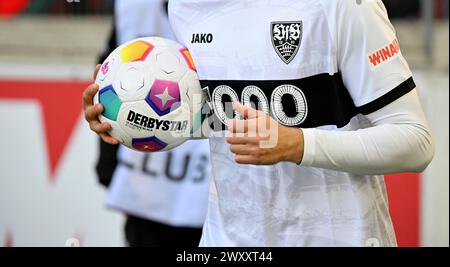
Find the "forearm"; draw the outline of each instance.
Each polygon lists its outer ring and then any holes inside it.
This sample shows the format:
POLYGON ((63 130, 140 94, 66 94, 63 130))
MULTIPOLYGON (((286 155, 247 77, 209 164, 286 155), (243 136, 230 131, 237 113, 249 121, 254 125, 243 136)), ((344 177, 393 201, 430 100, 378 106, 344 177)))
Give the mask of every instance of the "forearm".
POLYGON ((419 102, 417 95, 414 90, 386 107, 367 116, 374 127, 353 131, 331 131, 316 129, 303 129, 304 141, 304 153, 302 165, 331 169, 359 174, 382 174, 404 172, 420 172, 429 164, 434 153, 433 141, 419 102))

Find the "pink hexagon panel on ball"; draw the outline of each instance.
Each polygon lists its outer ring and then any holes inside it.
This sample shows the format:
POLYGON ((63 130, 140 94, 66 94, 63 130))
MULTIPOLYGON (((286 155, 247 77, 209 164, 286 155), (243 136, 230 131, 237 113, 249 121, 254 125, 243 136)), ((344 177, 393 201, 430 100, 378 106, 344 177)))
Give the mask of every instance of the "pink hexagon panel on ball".
POLYGON ((165 115, 172 111, 173 111, 180 107, 180 91, 178 83, 169 81, 161 80, 155 80, 152 86, 148 95, 145 100, 159 116, 165 115))

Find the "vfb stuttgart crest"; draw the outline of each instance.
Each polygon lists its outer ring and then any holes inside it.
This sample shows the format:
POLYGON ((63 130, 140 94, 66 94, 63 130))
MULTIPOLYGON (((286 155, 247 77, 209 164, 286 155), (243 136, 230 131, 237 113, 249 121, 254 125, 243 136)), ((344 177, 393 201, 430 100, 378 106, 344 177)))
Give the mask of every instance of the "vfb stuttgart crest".
POLYGON ((297 53, 301 43, 302 35, 303 31, 302 26, 302 21, 292 21, 288 22, 271 22, 271 30, 272 42, 275 50, 281 59, 288 65, 294 58, 297 53))

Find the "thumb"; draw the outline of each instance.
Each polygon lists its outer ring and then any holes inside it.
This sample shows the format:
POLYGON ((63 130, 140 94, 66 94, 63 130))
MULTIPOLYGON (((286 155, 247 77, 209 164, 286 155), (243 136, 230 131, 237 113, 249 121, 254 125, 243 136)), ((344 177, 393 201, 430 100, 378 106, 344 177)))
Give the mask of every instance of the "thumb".
POLYGON ((259 115, 259 111, 254 109, 251 107, 246 105, 242 105, 241 103, 237 101, 233 101, 232 105, 234 110, 240 114, 245 119, 250 119, 257 118, 259 115))

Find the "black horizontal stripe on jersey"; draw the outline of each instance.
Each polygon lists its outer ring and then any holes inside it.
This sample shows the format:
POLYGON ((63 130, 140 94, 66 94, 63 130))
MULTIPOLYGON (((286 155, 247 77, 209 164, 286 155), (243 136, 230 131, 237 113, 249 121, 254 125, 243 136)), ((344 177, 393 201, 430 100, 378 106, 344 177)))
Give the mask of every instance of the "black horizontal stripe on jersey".
MULTIPOLYGON (((366 114, 373 112, 394 101, 414 88, 414 83, 411 78, 378 99, 361 107, 356 107, 349 93, 342 80, 341 74, 337 73, 333 75, 324 73, 304 78, 292 80, 200 80, 201 86, 208 89, 210 101, 214 101, 213 96, 214 90, 220 86, 228 86, 234 91, 242 104, 242 91, 248 86, 255 86, 261 89, 267 98, 272 117, 274 117, 272 113, 271 98, 273 91, 278 87, 284 85, 291 85, 301 90, 306 100, 307 115, 303 121, 292 127, 311 128, 329 125, 335 125, 340 128, 348 124, 352 118, 359 113, 366 114)), ((283 110, 287 116, 294 117, 297 113, 294 99, 288 95, 281 99, 283 110)), ((215 124, 214 130, 223 130, 227 127, 218 122, 217 113, 209 118, 212 119, 211 124, 215 124), (220 129, 217 129, 217 125, 221 125, 220 129)), ((225 96, 221 101, 223 106, 231 100, 225 96)), ((233 115, 232 113, 227 113, 227 117, 231 119, 233 115)), ((250 98, 252 104, 258 104, 250 98)))
MULTIPOLYGON (((357 110, 352 99, 343 83, 340 73, 332 75, 325 73, 300 79, 290 80, 200 80, 202 88, 208 88, 209 94, 213 98, 213 93, 216 88, 223 85, 231 87, 237 95, 239 99, 242 103, 242 92, 246 86, 255 86, 261 89, 265 95, 269 103, 269 109, 272 110, 271 101, 271 97, 274 90, 278 87, 284 85, 291 85, 301 89, 306 100, 307 114, 303 122, 294 127, 311 128, 326 125, 334 125, 341 127, 347 125, 351 118, 357 114, 357 110)), ((289 95, 282 98, 283 111, 289 116, 295 116, 297 113, 294 99, 289 95)), ((222 98, 222 105, 230 101, 230 99, 222 98)), ((232 114, 227 114, 228 119, 232 117, 232 114)), ((212 118, 217 121, 217 116, 212 118)), ((257 103, 252 101, 253 105, 257 103)))
POLYGON ((410 78, 403 82, 395 88, 384 95, 371 102, 357 108, 360 114, 366 115, 376 111, 384 107, 398 99, 412 90, 416 88, 415 82, 411 76, 410 78))

